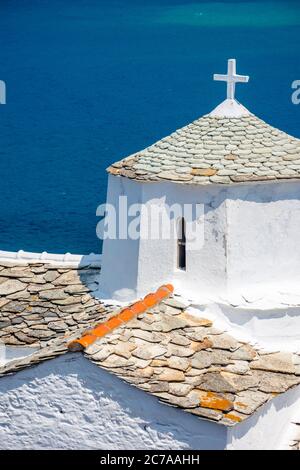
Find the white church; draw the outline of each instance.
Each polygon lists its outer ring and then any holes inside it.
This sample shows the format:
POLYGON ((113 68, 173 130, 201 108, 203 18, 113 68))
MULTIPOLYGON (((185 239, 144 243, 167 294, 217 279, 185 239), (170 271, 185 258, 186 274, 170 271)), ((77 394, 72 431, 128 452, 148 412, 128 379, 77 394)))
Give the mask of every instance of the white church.
POLYGON ((300 140, 274 128, 254 115, 235 99, 235 84, 248 82, 249 77, 236 74, 236 60, 230 59, 226 75, 215 75, 214 80, 227 82, 227 99, 208 114, 146 148, 109 166, 107 204, 120 210, 120 198, 126 197, 127 206, 139 205, 138 237, 121 236, 104 239, 102 255, 79 256, 0 252, 0 449, 229 449, 300 449, 300 244, 300 140), (161 234, 162 219, 169 228, 171 236, 149 236, 149 231, 161 234))

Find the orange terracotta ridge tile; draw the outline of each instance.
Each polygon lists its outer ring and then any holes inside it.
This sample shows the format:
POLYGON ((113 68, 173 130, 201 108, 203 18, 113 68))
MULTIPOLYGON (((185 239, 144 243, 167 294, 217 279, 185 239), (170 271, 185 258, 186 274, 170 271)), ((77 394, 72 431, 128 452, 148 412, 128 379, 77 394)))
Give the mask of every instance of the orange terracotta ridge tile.
POLYGON ((71 342, 68 345, 69 350, 74 352, 77 351, 81 351, 93 343, 98 339, 113 331, 114 329, 136 317, 140 314, 145 312, 149 309, 160 303, 164 299, 168 297, 173 293, 174 289, 173 285, 167 284, 158 288, 156 292, 148 294, 143 299, 136 302, 130 306, 123 309, 117 314, 105 322, 102 323, 83 335, 82 337, 71 342))

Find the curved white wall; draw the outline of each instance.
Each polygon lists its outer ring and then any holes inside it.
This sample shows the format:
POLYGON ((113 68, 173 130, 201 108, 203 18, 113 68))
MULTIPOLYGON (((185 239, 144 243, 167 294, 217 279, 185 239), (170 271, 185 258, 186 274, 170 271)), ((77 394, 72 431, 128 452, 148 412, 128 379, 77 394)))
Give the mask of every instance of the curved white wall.
MULTIPOLYGON (((204 208, 204 216, 198 220, 204 226, 204 243, 196 250, 187 250, 187 268, 185 272, 178 270, 176 266, 177 247, 176 240, 105 240, 103 250, 102 287, 109 297, 117 298, 122 290, 124 300, 130 300, 145 294, 162 283, 173 282, 178 292, 193 299, 196 293, 204 300, 224 299, 237 294, 275 292, 281 289, 297 291, 300 280, 300 182, 271 183, 227 186, 217 185, 203 186, 168 183, 140 183, 124 178, 110 176, 107 202, 116 204, 119 195, 128 195, 128 203, 142 203, 145 209, 151 207, 158 214, 160 206, 177 204, 197 204, 204 208)), ((157 222, 154 216, 149 224, 148 212, 143 210, 140 219, 142 229, 147 225, 154 226, 157 222)), ((187 223, 187 234, 192 226, 187 223)), ((173 225, 172 214, 170 220, 173 225)))
MULTIPOLYGON (((187 251, 187 272, 178 271, 176 264, 177 250, 177 240, 146 239, 136 240, 104 240, 103 251, 101 282, 101 289, 107 297, 130 300, 143 295, 156 288, 163 283, 172 282, 185 291, 197 289, 213 295, 217 284, 220 293, 224 290, 226 279, 226 250, 224 236, 226 229, 224 190, 214 187, 208 189, 197 186, 178 185, 170 183, 140 183, 123 178, 109 176, 107 202, 117 207, 119 195, 128 195, 128 206, 132 203, 140 203, 144 205, 140 220, 142 229, 153 226, 156 222, 155 215, 159 213, 160 206, 178 204, 198 204, 204 206, 204 247, 199 250, 187 251), (149 208, 151 208, 151 220, 149 216, 149 208)), ((170 219, 171 228, 176 223, 171 214, 170 219)), ((190 227, 187 222, 186 230, 188 235, 190 227)))
MULTIPOLYGON (((138 289, 139 293, 144 293, 162 283, 169 282, 174 283, 176 289, 187 294, 201 291, 207 296, 213 296, 217 285, 219 294, 223 293, 226 287, 226 243, 225 239, 226 229, 226 214, 224 190, 216 187, 206 188, 193 185, 186 185, 166 183, 145 184, 143 190, 143 203, 147 206, 157 207, 159 213, 159 206, 166 204, 171 207, 175 204, 183 205, 193 205, 195 210, 197 204, 202 210, 203 215, 198 218, 199 226, 205 231, 202 235, 199 231, 199 247, 195 248, 191 243, 191 250, 187 241, 186 264, 186 271, 177 270, 177 240, 142 240, 140 244, 138 289)), ((186 220, 186 233, 188 239, 190 236, 195 218, 190 221, 186 220)), ((170 223, 173 228, 178 222, 170 213, 170 223)), ((143 217, 142 224, 147 223, 143 217)), ((154 223, 150 220, 149 225, 154 223)))

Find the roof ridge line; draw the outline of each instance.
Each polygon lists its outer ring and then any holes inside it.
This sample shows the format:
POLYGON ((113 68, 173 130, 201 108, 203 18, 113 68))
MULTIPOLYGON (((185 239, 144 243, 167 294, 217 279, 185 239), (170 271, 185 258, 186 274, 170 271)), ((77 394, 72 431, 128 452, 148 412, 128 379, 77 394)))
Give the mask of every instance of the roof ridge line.
POLYGON ((99 325, 85 333, 79 338, 73 341, 68 344, 68 349, 73 352, 81 351, 92 344, 98 339, 113 331, 116 328, 138 316, 140 314, 145 312, 156 305, 160 304, 161 301, 169 297, 173 293, 174 289, 173 284, 166 284, 161 286, 153 293, 148 294, 141 300, 137 301, 131 305, 122 309, 120 312, 113 316, 108 320, 99 324, 99 325))

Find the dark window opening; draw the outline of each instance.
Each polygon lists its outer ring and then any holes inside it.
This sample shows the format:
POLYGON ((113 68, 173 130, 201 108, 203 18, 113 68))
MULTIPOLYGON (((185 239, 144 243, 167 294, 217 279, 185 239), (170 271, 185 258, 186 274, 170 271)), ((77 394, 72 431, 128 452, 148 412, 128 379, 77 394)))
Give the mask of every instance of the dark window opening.
POLYGON ((182 270, 186 270, 186 245, 185 224, 185 220, 186 219, 182 218, 179 220, 178 227, 178 247, 177 264, 178 268, 182 270))

